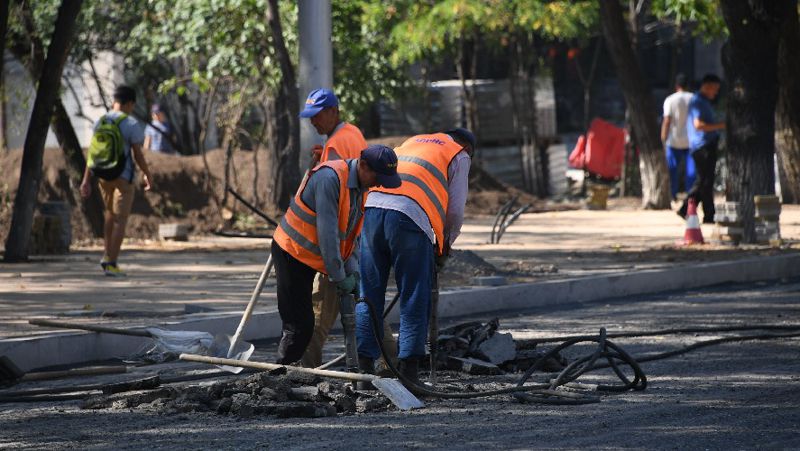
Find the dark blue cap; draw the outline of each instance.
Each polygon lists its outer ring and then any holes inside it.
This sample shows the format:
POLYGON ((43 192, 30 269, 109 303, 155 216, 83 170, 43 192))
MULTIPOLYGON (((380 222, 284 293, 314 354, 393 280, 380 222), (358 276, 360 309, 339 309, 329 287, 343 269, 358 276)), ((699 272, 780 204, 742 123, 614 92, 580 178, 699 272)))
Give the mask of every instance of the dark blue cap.
POLYGON ((300 118, 311 118, 325 108, 330 107, 338 106, 339 104, 338 100, 333 91, 323 88, 312 90, 305 103, 305 108, 300 114, 300 118))
POLYGON ((369 145, 369 146, 361 152, 361 159, 365 161, 371 169, 377 173, 377 180, 379 185, 386 188, 398 188, 401 184, 401 180, 397 172, 398 160, 394 150, 386 146, 378 144, 369 145))
POLYGON ((472 151, 475 151, 477 146, 477 142, 476 138, 472 132, 465 128, 456 128, 443 132, 453 137, 457 136, 470 143, 471 147, 472 147, 472 151))

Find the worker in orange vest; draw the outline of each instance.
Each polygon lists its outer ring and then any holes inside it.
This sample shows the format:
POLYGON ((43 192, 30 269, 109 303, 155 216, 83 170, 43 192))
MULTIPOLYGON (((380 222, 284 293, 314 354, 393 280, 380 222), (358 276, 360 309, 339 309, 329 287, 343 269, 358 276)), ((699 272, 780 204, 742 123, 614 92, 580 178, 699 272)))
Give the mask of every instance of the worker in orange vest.
MULTIPOLYGON (((368 146, 360 130, 356 126, 340 120, 339 101, 331 90, 322 88, 311 91, 306 101, 304 109, 300 114, 300 118, 308 118, 318 133, 327 137, 324 146, 316 145, 312 148, 310 169, 326 161, 345 160, 359 157, 362 150, 368 146)), ((322 349, 339 313, 340 308, 336 285, 327 275, 319 272, 314 282, 312 301, 315 319, 314 332, 302 359, 302 366, 313 368, 321 365, 322 349)))
MULTIPOLYGON (((418 363, 425 354, 430 308, 432 280, 435 268, 443 266, 453 243, 460 233, 468 189, 468 175, 476 139, 470 131, 461 128, 444 132, 411 137, 395 150, 398 157, 398 172, 403 182, 399 188, 377 188, 370 191, 366 202, 364 224, 360 245, 361 294, 372 303, 379 316, 383 310, 389 270, 393 267, 399 293, 400 313, 398 368, 407 379, 418 382, 418 363)), ((359 303, 356 309, 359 368, 368 373, 381 353, 373 334, 372 321, 367 304, 359 303)))
POLYGON ((312 149, 311 168, 319 163, 333 160, 358 158, 361 151, 366 148, 367 144, 360 130, 355 126, 340 119, 339 104, 338 99, 332 91, 324 88, 312 90, 307 99, 304 108, 300 114, 300 118, 308 118, 318 134, 328 136, 324 145, 315 145, 312 149))
POLYGON ((314 315, 312 305, 312 285, 317 272, 325 274, 334 282, 340 294, 358 293, 357 259, 354 252, 362 224, 365 195, 369 188, 379 186, 394 188, 400 186, 401 181, 397 173, 397 157, 392 149, 381 145, 372 145, 362 151, 359 159, 329 161, 316 166, 302 183, 274 235, 271 250, 277 281, 278 308, 282 323, 282 336, 278 349, 278 363, 289 364, 300 360, 312 336, 314 328, 314 315))

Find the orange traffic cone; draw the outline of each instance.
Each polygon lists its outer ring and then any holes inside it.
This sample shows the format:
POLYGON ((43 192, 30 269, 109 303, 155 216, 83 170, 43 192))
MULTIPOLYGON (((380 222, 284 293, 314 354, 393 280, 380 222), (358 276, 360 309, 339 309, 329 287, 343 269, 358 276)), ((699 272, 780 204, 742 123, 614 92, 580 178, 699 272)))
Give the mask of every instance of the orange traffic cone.
POLYGON ((691 197, 688 201, 688 210, 686 218, 686 227, 683 242, 684 245, 699 244, 703 244, 704 240, 702 234, 699 218, 697 214, 697 210, 696 201, 691 197))

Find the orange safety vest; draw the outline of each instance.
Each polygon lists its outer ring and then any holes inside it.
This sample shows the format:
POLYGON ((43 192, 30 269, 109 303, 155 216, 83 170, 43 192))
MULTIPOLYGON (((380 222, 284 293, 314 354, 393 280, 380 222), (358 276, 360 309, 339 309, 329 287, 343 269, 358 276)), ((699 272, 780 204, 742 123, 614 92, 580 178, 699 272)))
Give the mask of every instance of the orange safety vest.
MULTIPOLYGON (((316 213, 303 202, 301 196, 311 176, 323 167, 328 167, 334 170, 338 177, 340 185, 338 208, 338 234, 340 241, 340 251, 341 257, 344 261, 351 255, 355 246, 356 238, 360 232, 363 220, 363 215, 348 231, 348 223, 350 211, 350 195, 347 185, 349 174, 349 166, 345 160, 336 160, 323 163, 312 169, 301 185, 274 234, 273 240, 285 251, 301 262, 323 274, 327 274, 319 245, 316 224, 316 213)), ((365 195, 361 201, 360 209, 364 209, 365 195)))
POLYGON ((373 191, 406 196, 418 203, 429 219, 437 240, 438 253, 442 254, 444 247, 444 227, 449 198, 448 193, 448 168, 451 161, 464 148, 448 135, 443 133, 412 136, 395 150, 398 158, 398 166, 397 171, 403 182, 401 186, 394 189, 374 188, 373 191))
POLYGON ((361 151, 368 146, 360 130, 355 126, 345 122, 326 142, 321 155, 320 162, 324 162, 339 159, 343 160, 359 158, 361 151))

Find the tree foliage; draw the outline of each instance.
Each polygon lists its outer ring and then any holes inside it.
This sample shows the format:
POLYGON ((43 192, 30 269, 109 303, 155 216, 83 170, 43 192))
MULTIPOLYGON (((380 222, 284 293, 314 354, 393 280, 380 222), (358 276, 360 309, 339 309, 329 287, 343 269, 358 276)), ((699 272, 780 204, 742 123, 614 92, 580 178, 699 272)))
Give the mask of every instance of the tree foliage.
POLYGON ((727 34, 726 25, 719 11, 719 0, 653 0, 651 7, 654 16, 659 20, 673 24, 677 27, 684 25, 690 26, 693 35, 701 37, 707 40, 722 37, 727 34))

